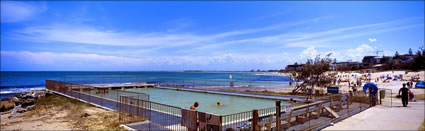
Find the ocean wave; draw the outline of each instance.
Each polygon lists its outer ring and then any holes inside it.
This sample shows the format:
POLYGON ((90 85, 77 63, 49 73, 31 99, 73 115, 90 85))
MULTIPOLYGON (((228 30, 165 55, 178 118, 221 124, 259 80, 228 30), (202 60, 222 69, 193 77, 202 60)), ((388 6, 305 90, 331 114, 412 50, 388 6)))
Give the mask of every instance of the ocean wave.
POLYGON ((20 85, 6 86, 1 85, 0 88, 0 89, 15 88, 26 88, 41 87, 46 85, 42 84, 38 84, 36 85, 20 85))
POLYGON ((46 88, 43 86, 39 86, 37 87, 25 87, 27 88, 23 87, 13 88, 12 87, 4 88, 0 88, 0 94, 4 94, 17 93, 21 93, 33 90, 37 90, 44 89, 46 88))

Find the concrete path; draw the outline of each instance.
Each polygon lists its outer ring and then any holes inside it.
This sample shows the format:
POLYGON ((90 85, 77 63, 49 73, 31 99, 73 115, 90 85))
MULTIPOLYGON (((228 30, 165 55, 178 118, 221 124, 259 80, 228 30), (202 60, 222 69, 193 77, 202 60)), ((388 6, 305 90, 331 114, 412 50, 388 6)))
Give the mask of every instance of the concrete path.
POLYGON ((419 101, 417 102, 409 102, 408 107, 402 107, 398 102, 392 107, 379 105, 375 107, 370 108, 362 112, 344 120, 335 124, 334 126, 330 126, 322 130, 418 130, 424 120, 425 116, 424 117, 425 111, 425 105, 424 101, 419 101))

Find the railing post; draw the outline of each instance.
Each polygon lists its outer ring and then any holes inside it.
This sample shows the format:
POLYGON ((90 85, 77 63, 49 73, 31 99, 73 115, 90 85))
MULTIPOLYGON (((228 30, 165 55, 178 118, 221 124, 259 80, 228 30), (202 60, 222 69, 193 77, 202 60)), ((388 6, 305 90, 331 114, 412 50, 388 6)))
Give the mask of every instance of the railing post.
MULTIPOLYGON (((122 99, 120 96, 119 101, 120 101, 119 104, 120 105, 119 108, 119 123, 122 124, 121 122, 122 112, 121 106, 122 104, 122 99)), ((118 102, 117 105, 118 107, 118 102)))
POLYGON ((254 110, 253 111, 253 117, 251 127, 252 125, 252 131, 257 131, 258 124, 257 126, 258 122, 258 110, 256 109, 254 110))
MULTIPOLYGON (((103 106, 103 101, 104 93, 101 93, 101 97, 100 101, 101 99, 100 105, 103 106)), ((90 90, 90 92, 91 92, 91 91, 90 90)))
POLYGON ((287 123, 287 128, 288 130, 291 126, 291 122, 292 112, 292 108, 288 116, 287 122, 288 124, 287 123))
POLYGON ((137 99, 137 121, 138 121, 140 117, 139 115, 140 109, 139 111, 140 106, 139 103, 139 99, 137 99))
POLYGON ((281 130, 281 122, 280 118, 281 114, 281 101, 278 101, 277 99, 276 104, 276 129, 279 131, 281 130))
POLYGON ((347 104, 346 102, 347 106, 347 113, 349 117, 350 109, 349 111, 349 107, 351 100, 350 101, 351 97, 350 95, 352 94, 348 94, 347 97, 347 104))
POLYGON ((333 102, 333 96, 328 97, 330 98, 330 108, 333 110, 332 100, 333 102))

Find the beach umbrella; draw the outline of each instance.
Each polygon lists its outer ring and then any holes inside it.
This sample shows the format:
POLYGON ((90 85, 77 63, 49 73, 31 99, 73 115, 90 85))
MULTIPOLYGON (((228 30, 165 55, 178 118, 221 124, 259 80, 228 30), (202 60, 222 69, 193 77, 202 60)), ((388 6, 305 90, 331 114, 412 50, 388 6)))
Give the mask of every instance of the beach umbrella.
POLYGON ((418 81, 415 86, 417 88, 425 88, 425 82, 423 81, 418 81))
POLYGON ((372 83, 367 83, 363 86, 363 90, 367 95, 368 89, 368 87, 372 87, 372 94, 376 94, 378 90, 378 88, 376 84, 372 83))

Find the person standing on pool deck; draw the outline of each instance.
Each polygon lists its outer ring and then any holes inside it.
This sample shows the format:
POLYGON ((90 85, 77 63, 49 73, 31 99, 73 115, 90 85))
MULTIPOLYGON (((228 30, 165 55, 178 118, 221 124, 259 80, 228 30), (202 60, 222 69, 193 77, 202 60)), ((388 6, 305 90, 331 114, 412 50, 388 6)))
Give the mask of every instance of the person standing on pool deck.
POLYGON ((408 103, 408 94, 409 90, 410 89, 406 88, 406 84, 404 83, 403 82, 403 86, 399 91, 399 96, 401 91, 401 97, 403 106, 406 107, 408 103))
POLYGON ((192 110, 196 110, 196 109, 199 105, 199 103, 197 102, 195 102, 194 105, 193 105, 189 108, 192 110))

